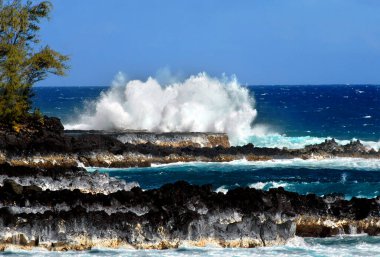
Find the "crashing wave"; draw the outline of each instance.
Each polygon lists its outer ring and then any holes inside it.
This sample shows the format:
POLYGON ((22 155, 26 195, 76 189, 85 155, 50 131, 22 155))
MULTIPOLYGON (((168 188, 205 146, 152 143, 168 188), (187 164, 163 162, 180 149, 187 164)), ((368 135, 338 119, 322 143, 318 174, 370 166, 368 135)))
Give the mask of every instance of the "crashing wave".
POLYGON ((120 74, 111 87, 107 92, 102 93, 98 100, 92 104, 94 111, 82 114, 77 122, 65 125, 65 129, 119 129, 146 130, 156 132, 181 132, 185 131, 196 132, 220 132, 227 133, 232 144, 238 144, 241 140, 249 135, 253 134, 251 125, 257 114, 254 104, 254 100, 247 89, 239 84, 236 78, 225 78, 219 79, 210 77, 205 73, 200 73, 195 76, 191 76, 183 82, 172 83, 167 85, 160 84, 155 78, 149 77, 146 81, 134 80, 127 82, 120 74))

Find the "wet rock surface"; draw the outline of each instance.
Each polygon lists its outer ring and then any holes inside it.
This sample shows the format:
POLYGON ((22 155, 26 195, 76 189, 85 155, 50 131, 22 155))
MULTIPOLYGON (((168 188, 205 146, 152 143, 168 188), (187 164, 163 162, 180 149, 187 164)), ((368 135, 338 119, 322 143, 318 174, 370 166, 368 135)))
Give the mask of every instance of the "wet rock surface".
POLYGON ((327 199, 313 195, 302 195, 285 191, 281 188, 265 191, 248 188, 237 188, 225 194, 213 192, 211 185, 195 186, 182 181, 165 185, 158 189, 144 191, 137 187, 128 191, 122 190, 106 194, 85 193, 78 190, 44 190, 36 185, 23 186, 8 178, 0 188, 0 245, 17 244, 25 247, 40 246, 55 250, 74 249, 86 249, 96 246, 116 247, 125 246, 137 248, 155 248, 159 249, 177 247, 183 244, 200 246, 211 243, 226 247, 251 247, 283 244, 295 235, 321 237, 333 236, 338 234, 363 233, 380 235, 380 212, 379 199, 353 199, 349 201, 333 196, 327 199))
MULTIPOLYGON (((133 132, 72 131, 66 134, 59 119, 46 117, 44 124, 37 124, 28 129, 17 132, 0 130, 0 162, 15 159, 32 165, 36 158, 45 159, 48 165, 55 160, 61 166, 81 162, 87 166, 123 167, 138 166, 148 166, 152 163, 168 163, 182 161, 211 161, 215 162, 228 161, 245 158, 249 160, 265 160, 279 158, 301 158, 305 159, 314 158, 347 157, 380 158, 380 152, 367 148, 359 141, 353 141, 345 145, 339 145, 334 139, 328 140, 320 144, 310 145, 300 149, 287 149, 256 147, 251 144, 240 146, 229 146, 226 134, 194 133, 184 133, 180 134, 170 133, 158 134, 143 132, 133 132), (204 147, 197 141, 197 137, 206 137, 209 143, 204 147), (133 135, 142 140, 134 142, 120 139, 124 136, 130 139, 133 135), (172 138, 176 143, 165 143, 161 138, 172 138), (151 136, 155 140, 148 140, 151 136)), ((39 165, 43 165, 40 161, 39 165)))
POLYGON ((205 133, 199 132, 176 132, 156 133, 145 131, 100 131, 96 131, 87 130, 89 131, 73 130, 66 130, 65 135, 74 137, 78 136, 79 137, 85 134, 88 135, 94 135, 101 134, 110 136, 115 138, 122 142, 134 145, 145 144, 149 143, 154 145, 168 147, 194 147, 198 148, 203 147, 215 147, 219 146, 227 148, 230 146, 229 141, 227 134, 223 133, 213 133, 209 132, 205 133))
POLYGON ((71 191, 76 189, 82 192, 107 194, 121 190, 129 190, 139 185, 135 182, 128 183, 122 180, 110 177, 106 174, 97 172, 91 173, 87 172, 85 169, 73 166, 74 167, 61 167, 57 166, 48 168, 43 168, 24 166, 13 166, 8 163, 0 164, 0 186, 4 185, 10 181, 19 186, 32 186, 40 188, 44 190, 58 191, 66 189, 71 191))

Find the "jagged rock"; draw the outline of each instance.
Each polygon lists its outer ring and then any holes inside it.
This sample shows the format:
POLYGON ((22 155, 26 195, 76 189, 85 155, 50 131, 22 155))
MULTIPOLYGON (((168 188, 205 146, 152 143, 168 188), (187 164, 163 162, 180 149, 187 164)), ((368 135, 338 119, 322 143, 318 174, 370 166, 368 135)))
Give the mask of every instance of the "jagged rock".
POLYGON ((117 247, 127 245, 138 248, 167 248, 177 247, 184 243, 200 247, 210 241, 225 247, 252 247, 284 244, 288 240, 296 235, 325 237, 354 231, 378 235, 380 231, 380 209, 377 199, 353 199, 349 201, 340 199, 327 203, 324 198, 311 194, 306 196, 286 191, 282 188, 263 191, 250 188, 237 188, 229 191, 225 194, 213 192, 211 185, 196 186, 183 182, 165 185, 158 189, 144 191, 137 187, 129 191, 119 191, 107 194, 90 194, 74 190, 45 191, 33 190, 8 182, 0 189, 0 243, 6 243, 10 236, 25 235, 23 244, 44 246, 50 249, 77 249, 81 245, 83 250, 95 246, 117 247), (15 188, 23 194, 14 192, 15 188), (56 242, 54 248, 50 243, 56 242))
POLYGON ((333 202, 344 200, 344 194, 340 193, 330 193, 332 194, 327 194, 323 196, 324 201, 327 203, 335 203, 333 202))
POLYGON ((96 172, 88 173, 85 169, 77 167, 59 167, 43 168, 23 166, 13 166, 8 163, 0 164, 0 185, 8 188, 12 188, 16 194, 23 194, 22 186, 27 187, 28 190, 46 190, 57 191, 65 189, 69 190, 73 190, 77 189, 83 192, 108 194, 122 190, 129 190, 140 185, 135 182, 127 182, 110 177, 108 174, 96 172))
POLYGON ((3 187, 8 191, 14 194, 21 195, 23 191, 23 186, 18 184, 14 181, 13 180, 5 179, 3 182, 3 187))
POLYGON ((149 166, 151 162, 168 163, 168 162, 201 160, 208 161, 229 161, 244 158, 251 160, 264 160, 274 158, 312 158, 316 156, 327 157, 331 156, 380 158, 380 153, 372 149, 368 149, 359 141, 353 141, 346 145, 339 145, 334 139, 328 140, 320 144, 310 145, 302 149, 257 148, 250 144, 243 146, 229 146, 226 134, 200 133, 158 133, 140 132, 80 131, 70 131, 65 133, 59 119, 44 117, 44 124, 32 121, 27 129, 22 130, 18 133, 11 131, 0 130, 0 151, 4 153, 9 157, 35 156, 48 154, 69 155, 78 161, 78 154, 82 158, 82 162, 102 166, 126 167, 131 166, 149 166), (136 162, 124 156, 135 154, 145 155, 139 160, 145 160, 136 162), (93 157, 94 153, 105 156, 104 160, 94 161, 93 157), (106 161, 107 158, 112 161, 106 161))
POLYGON ((127 131, 123 132, 115 132, 114 134, 118 140, 124 143, 134 144, 134 145, 150 143, 158 146, 171 147, 194 147, 198 148, 203 147, 218 147, 218 146, 226 148, 230 147, 230 146, 227 134, 221 133, 211 133, 189 132, 179 132, 159 133, 155 133, 143 131, 132 131, 130 132, 127 131))
POLYGON ((367 150, 359 140, 355 140, 357 141, 352 141, 348 144, 344 146, 343 147, 344 151, 350 153, 362 153, 367 152, 367 150))
POLYGON ((330 153, 337 152, 341 152, 342 150, 341 146, 333 139, 329 140, 330 139, 326 139, 323 143, 320 144, 310 145, 305 146, 305 150, 311 152, 325 152, 330 153))
POLYGON ((66 151, 68 150, 67 139, 63 134, 64 129, 59 119, 57 118, 44 116, 43 123, 33 118, 27 119, 23 127, 17 132, 7 128, 0 129, 0 145, 2 150, 14 154, 27 154, 39 152, 49 152, 66 151))

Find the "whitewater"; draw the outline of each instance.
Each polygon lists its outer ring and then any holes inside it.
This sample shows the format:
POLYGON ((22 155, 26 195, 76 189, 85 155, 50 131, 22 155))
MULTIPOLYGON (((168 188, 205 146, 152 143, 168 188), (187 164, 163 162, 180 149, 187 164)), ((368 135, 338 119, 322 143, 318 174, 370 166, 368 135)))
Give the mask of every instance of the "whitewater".
POLYGON ((232 143, 236 144, 240 139, 252 134, 251 125, 257 115, 253 98, 249 95, 249 91, 238 83, 236 78, 228 78, 218 79, 209 77, 206 73, 200 73, 183 81, 167 85, 162 85, 155 79, 150 77, 145 81, 137 80, 127 81, 120 72, 109 90, 101 94, 98 100, 94 103, 94 112, 89 114, 82 114, 77 123, 64 125, 68 129, 120 129, 145 130, 156 132, 188 131, 195 132, 220 132, 227 133, 232 143))

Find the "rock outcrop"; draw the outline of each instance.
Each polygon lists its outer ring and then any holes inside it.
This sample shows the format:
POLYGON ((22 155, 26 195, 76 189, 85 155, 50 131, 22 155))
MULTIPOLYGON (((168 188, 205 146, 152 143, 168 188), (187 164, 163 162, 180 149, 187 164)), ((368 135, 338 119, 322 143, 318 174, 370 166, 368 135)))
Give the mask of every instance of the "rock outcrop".
POLYGON ((27 129, 17 132, 0 130, 0 162, 9 162, 16 165, 23 164, 31 166, 70 166, 80 163, 86 166, 113 167, 132 167, 136 166, 145 167, 149 166, 153 163, 166 163, 195 161, 216 162, 225 162, 244 158, 250 161, 291 158, 301 158, 305 159, 314 158, 349 157, 374 158, 380 158, 380 152, 367 148, 359 141, 353 141, 345 145, 339 145, 334 139, 328 140, 320 144, 307 146, 301 149, 287 149, 256 147, 251 144, 240 146, 229 146, 227 136, 223 134, 201 133, 167 133, 159 134, 144 132, 116 132, 94 131, 75 131, 65 132, 59 119, 45 117, 44 123, 34 123, 27 129))
POLYGON ((128 183, 123 180, 110 177, 108 174, 95 172, 91 173, 82 168, 74 166, 72 167, 67 167, 53 166, 49 168, 42 168, 26 166, 13 166, 7 163, 0 164, 0 186, 3 186, 6 181, 12 181, 16 184, 22 186, 32 186, 40 188, 43 190, 57 191, 64 190, 78 190, 87 193, 98 193, 107 194, 116 192, 122 190, 129 190, 135 187, 139 186, 139 184, 135 182, 128 183))
MULTIPOLYGON (((116 138, 123 143, 133 144, 134 145, 145 144, 149 143, 154 145, 166 147, 193 147, 197 148, 204 147, 216 147, 220 146, 226 148, 230 147, 229 140, 227 134, 223 133, 217 133, 185 132, 178 132, 158 133, 143 131, 102 131, 102 134, 106 134, 116 138)), ((88 134, 99 134, 99 131, 65 131, 65 134, 68 135, 74 136, 75 134, 80 135, 85 133, 88 134)))
POLYGON ((26 249, 37 246, 53 250, 86 249, 93 247, 126 247, 150 249, 174 248, 183 245, 203 246, 209 244, 225 247, 248 247, 280 245, 296 235, 322 237, 361 232, 376 235, 380 235, 380 214, 379 199, 354 199, 347 201, 340 198, 323 198, 312 195, 301 195, 285 191, 281 188, 264 191, 248 188, 237 188, 225 194, 213 192, 211 185, 195 186, 182 182, 165 185, 158 189, 144 191, 137 187, 107 194, 99 193, 86 193, 79 190, 45 190, 35 185, 22 186, 12 179, 6 179, 0 189, 0 246, 17 245, 26 249))

